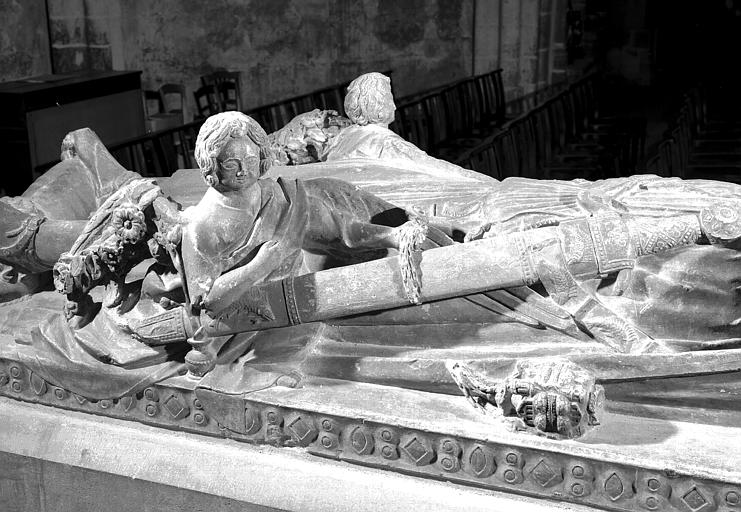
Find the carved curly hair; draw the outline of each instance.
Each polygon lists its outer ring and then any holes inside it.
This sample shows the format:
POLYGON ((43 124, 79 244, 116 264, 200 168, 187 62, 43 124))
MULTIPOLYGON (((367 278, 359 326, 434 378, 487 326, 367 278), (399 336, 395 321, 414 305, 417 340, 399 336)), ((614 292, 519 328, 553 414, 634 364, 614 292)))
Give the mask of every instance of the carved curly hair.
POLYGON ((228 111, 210 116, 201 127, 196 140, 195 151, 195 159, 202 173, 204 179, 209 186, 215 186, 219 181, 216 172, 218 165, 217 157, 231 138, 247 137, 259 148, 259 158, 260 176, 264 175, 271 167, 273 159, 267 134, 259 124, 252 118, 238 111, 228 111))
POLYGON ((372 72, 361 75, 349 84, 344 104, 346 115, 357 125, 377 124, 390 124, 394 119, 393 97, 391 91, 390 78, 380 73, 372 72), (389 109, 388 102, 390 97, 392 106, 389 109))

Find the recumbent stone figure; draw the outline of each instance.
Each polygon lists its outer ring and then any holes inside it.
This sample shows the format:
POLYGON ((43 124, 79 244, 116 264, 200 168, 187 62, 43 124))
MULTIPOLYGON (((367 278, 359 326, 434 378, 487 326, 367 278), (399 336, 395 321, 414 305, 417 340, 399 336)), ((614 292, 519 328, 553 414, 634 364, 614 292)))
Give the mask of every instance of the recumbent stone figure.
POLYGON ((736 348, 741 340, 738 300, 741 189, 731 184, 640 176, 592 182, 508 179, 501 182, 429 157, 382 126, 393 117, 393 99, 383 76, 357 78, 349 96, 362 114, 349 110, 353 124, 336 130, 319 162, 273 169, 270 141, 258 124, 241 113, 223 113, 206 120, 197 139, 196 156, 208 188, 198 202, 201 186, 189 173, 150 181, 121 169, 90 131, 72 132, 65 141, 63 160, 20 199, 3 199, 3 260, 8 275, 28 284, 7 297, 29 293, 23 301, 3 304, 3 354, 24 362, 49 381, 90 398, 116 398, 188 368, 194 377, 208 379, 212 389, 227 388, 238 381, 245 393, 290 374, 295 386, 308 376, 375 382, 451 393, 457 384, 476 406, 513 418, 518 426, 555 436, 576 437, 597 421, 603 397, 600 381, 724 371, 739 359, 736 348), (366 354, 389 354, 389 365, 397 364, 387 326, 419 343, 406 348, 431 362, 412 375, 395 375, 347 366, 322 364, 324 346, 366 354), (89 212, 42 211, 40 199, 60 190, 62 182, 88 175, 104 176, 89 212), (55 288, 67 296, 64 315, 52 313, 60 298, 39 288, 53 265, 55 288), (685 353, 717 351, 718 368, 703 368, 685 353), (47 317, 39 330, 17 314, 19 307, 47 317), (306 337, 305 345, 282 344, 295 337, 306 337), (440 355, 429 354, 428 346, 442 347, 440 355), (241 357, 252 348, 258 358, 241 357))

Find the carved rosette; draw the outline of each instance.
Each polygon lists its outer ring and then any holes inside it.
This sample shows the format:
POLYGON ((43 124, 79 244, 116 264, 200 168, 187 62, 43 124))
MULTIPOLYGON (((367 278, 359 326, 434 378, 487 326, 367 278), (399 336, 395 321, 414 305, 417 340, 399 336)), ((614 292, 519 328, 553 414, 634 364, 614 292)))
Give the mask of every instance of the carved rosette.
POLYGON ((134 205, 118 207, 114 212, 111 221, 111 227, 115 232, 117 239, 121 245, 133 245, 142 239, 146 231, 145 219, 144 212, 134 205))
POLYGON ((720 243, 733 241, 741 237, 741 202, 735 202, 727 201, 718 203, 702 210, 700 214, 700 222, 704 233, 711 242, 720 243))
MULTIPOLYGON (((336 421, 330 417, 321 417, 318 422, 320 429, 318 435, 318 444, 325 449, 333 452, 340 449, 340 441, 339 436, 340 428, 336 421)), ((368 445, 362 426, 358 426, 355 428, 350 429, 350 437, 349 444, 360 453, 364 451, 368 445)), ((371 448, 372 450, 372 443, 370 443, 371 448)))

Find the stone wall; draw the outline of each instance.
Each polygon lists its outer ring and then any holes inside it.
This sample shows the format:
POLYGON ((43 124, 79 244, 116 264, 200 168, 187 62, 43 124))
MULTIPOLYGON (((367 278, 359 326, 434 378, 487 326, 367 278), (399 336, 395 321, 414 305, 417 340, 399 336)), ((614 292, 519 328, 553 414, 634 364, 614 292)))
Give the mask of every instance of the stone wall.
MULTIPOLYGON (((566 0, 208 0, 48 0, 53 72, 93 69, 142 69, 143 88, 154 89, 167 82, 184 83, 192 113, 192 92, 200 85, 199 77, 220 67, 243 72, 243 106, 248 109, 349 80, 363 72, 393 70, 393 86, 397 97, 417 93, 477 73, 503 67, 507 98, 516 98, 566 78, 565 31, 566 0)), ((35 41, 37 51, 3 52, 3 60, 14 60, 2 68, 16 69, 3 79, 39 74, 38 62, 49 62, 48 43, 42 44, 47 27, 43 0, 0 0, 0 14, 6 11, 15 23, 8 34, 3 33, 2 45, 28 46, 35 41)))
POLYGON ((366 0, 349 2, 345 0, 142 0, 110 0, 104 3, 93 0, 49 0, 55 68, 58 72, 80 69, 143 69, 143 87, 153 89, 166 82, 184 83, 189 95, 199 86, 199 77, 218 68, 242 71, 244 104, 248 109, 351 79, 364 71, 394 70, 394 87, 397 95, 406 95, 469 76, 472 65, 472 0, 366 0))
POLYGON ((0 81, 7 81, 21 79, 37 75, 51 73, 50 62, 46 12, 44 0, 0 0, 0 81))
POLYGON ((198 77, 220 67, 242 71, 244 103, 247 109, 351 79, 363 72, 393 69, 396 95, 404 95, 466 76, 471 72, 472 0, 366 0, 349 2, 345 0, 282 0, 256 1, 216 0, 205 2, 198 0, 123 0, 125 67, 145 70, 145 85, 152 88, 163 82, 183 82, 191 90, 198 86, 198 77))
POLYGON ((123 49, 121 42, 120 27, 120 1, 78 0, 47 0, 49 5, 49 20, 53 65, 56 73, 90 69, 99 70, 124 69, 120 54, 123 49), (114 63, 114 54, 119 57, 114 63))
POLYGON ((504 69, 503 78, 507 98, 516 98, 524 96, 567 78, 566 33, 566 16, 567 0, 475 0, 475 13, 474 72, 478 74, 500 67, 504 69))

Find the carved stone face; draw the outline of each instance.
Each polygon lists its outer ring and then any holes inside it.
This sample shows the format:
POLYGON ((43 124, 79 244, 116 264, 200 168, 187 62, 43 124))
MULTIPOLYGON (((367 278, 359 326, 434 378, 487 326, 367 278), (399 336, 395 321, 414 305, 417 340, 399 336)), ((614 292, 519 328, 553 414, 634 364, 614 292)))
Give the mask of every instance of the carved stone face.
POLYGON ((219 164, 218 172, 219 184, 220 188, 227 190, 239 190, 247 188, 253 185, 258 180, 260 175, 259 156, 259 148, 247 137, 231 138, 224 147, 217 159, 219 164))

